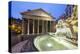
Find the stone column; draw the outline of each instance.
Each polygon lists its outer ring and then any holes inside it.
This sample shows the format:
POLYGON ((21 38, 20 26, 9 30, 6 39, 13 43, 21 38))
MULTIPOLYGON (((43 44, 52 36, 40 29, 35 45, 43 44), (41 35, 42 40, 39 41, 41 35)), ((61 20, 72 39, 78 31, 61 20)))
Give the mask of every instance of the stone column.
POLYGON ((29 35, 29 18, 28 20, 27 31, 27 35, 29 35))
POLYGON ((48 32, 48 21, 46 21, 46 32, 48 32))
POLYGON ((24 21, 24 19, 22 17, 22 35, 25 34, 24 31, 25 33, 24 29, 24 24, 25 26, 24 21))
POLYGON ((37 34, 39 34, 39 18, 38 20, 38 25, 37 30, 37 34))
POLYGON ((44 20, 42 20, 42 33, 44 33, 44 20))
POLYGON ((51 20, 50 23, 50 31, 48 32, 51 32, 51 20))
POLYGON ((33 35, 34 33, 34 29, 35 27, 34 28, 35 24, 34 22, 35 22, 34 18, 33 20, 33 35))

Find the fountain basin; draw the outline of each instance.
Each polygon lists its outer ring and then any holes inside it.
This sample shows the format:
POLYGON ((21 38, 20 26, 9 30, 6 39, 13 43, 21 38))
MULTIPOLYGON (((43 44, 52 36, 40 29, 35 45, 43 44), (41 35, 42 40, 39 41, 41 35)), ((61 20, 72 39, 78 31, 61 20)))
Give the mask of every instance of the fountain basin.
POLYGON ((50 35, 42 35, 44 36, 39 36, 34 39, 34 44, 36 48, 40 51, 47 51, 60 50, 64 50, 76 48, 76 46, 73 46, 73 45, 64 41, 62 43, 62 39, 61 41, 60 39, 55 37, 56 36, 51 37, 50 35), (65 45, 66 43, 68 45, 65 45), (65 42, 65 44, 63 43, 65 42), (69 45, 70 45, 70 46, 69 47, 69 45))

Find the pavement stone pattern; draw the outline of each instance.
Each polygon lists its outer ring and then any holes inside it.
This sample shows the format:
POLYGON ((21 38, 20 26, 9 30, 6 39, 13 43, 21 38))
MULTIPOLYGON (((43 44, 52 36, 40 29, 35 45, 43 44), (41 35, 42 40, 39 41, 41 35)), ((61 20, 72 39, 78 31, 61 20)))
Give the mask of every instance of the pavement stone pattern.
POLYGON ((38 51, 34 45, 34 43, 33 42, 35 37, 33 36, 34 37, 29 36, 28 38, 27 36, 27 39, 23 41, 22 41, 19 43, 13 46, 11 50, 13 54, 14 53, 25 52, 29 52, 38 51))
POLYGON ((12 53, 19 52, 21 52, 21 50, 25 44, 26 44, 28 40, 24 40, 26 41, 23 41, 19 43, 12 47, 12 53))

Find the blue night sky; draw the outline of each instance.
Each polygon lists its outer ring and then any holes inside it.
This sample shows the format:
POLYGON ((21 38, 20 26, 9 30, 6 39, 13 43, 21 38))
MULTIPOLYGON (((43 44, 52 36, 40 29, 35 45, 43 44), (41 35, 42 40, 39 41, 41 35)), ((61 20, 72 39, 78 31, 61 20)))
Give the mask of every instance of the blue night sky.
POLYGON ((33 10, 34 9, 42 8, 43 9, 47 12, 51 14, 51 15, 57 19, 60 17, 58 16, 61 16, 65 11, 66 5, 64 4, 58 4, 44 3, 39 3, 29 2, 25 2, 15 1, 11 3, 11 16, 16 18, 20 18, 21 20, 21 16, 20 13, 28 10, 29 9, 33 10))

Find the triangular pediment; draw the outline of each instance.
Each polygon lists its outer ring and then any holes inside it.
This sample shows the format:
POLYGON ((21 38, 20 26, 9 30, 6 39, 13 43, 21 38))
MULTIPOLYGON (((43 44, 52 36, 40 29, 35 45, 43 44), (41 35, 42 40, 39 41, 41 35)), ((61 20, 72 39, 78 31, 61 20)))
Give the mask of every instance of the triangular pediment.
POLYGON ((52 19, 52 16, 48 13, 42 9, 41 8, 39 9, 31 10, 24 12, 20 13, 22 14, 29 15, 41 16, 47 17, 51 17, 52 19))

